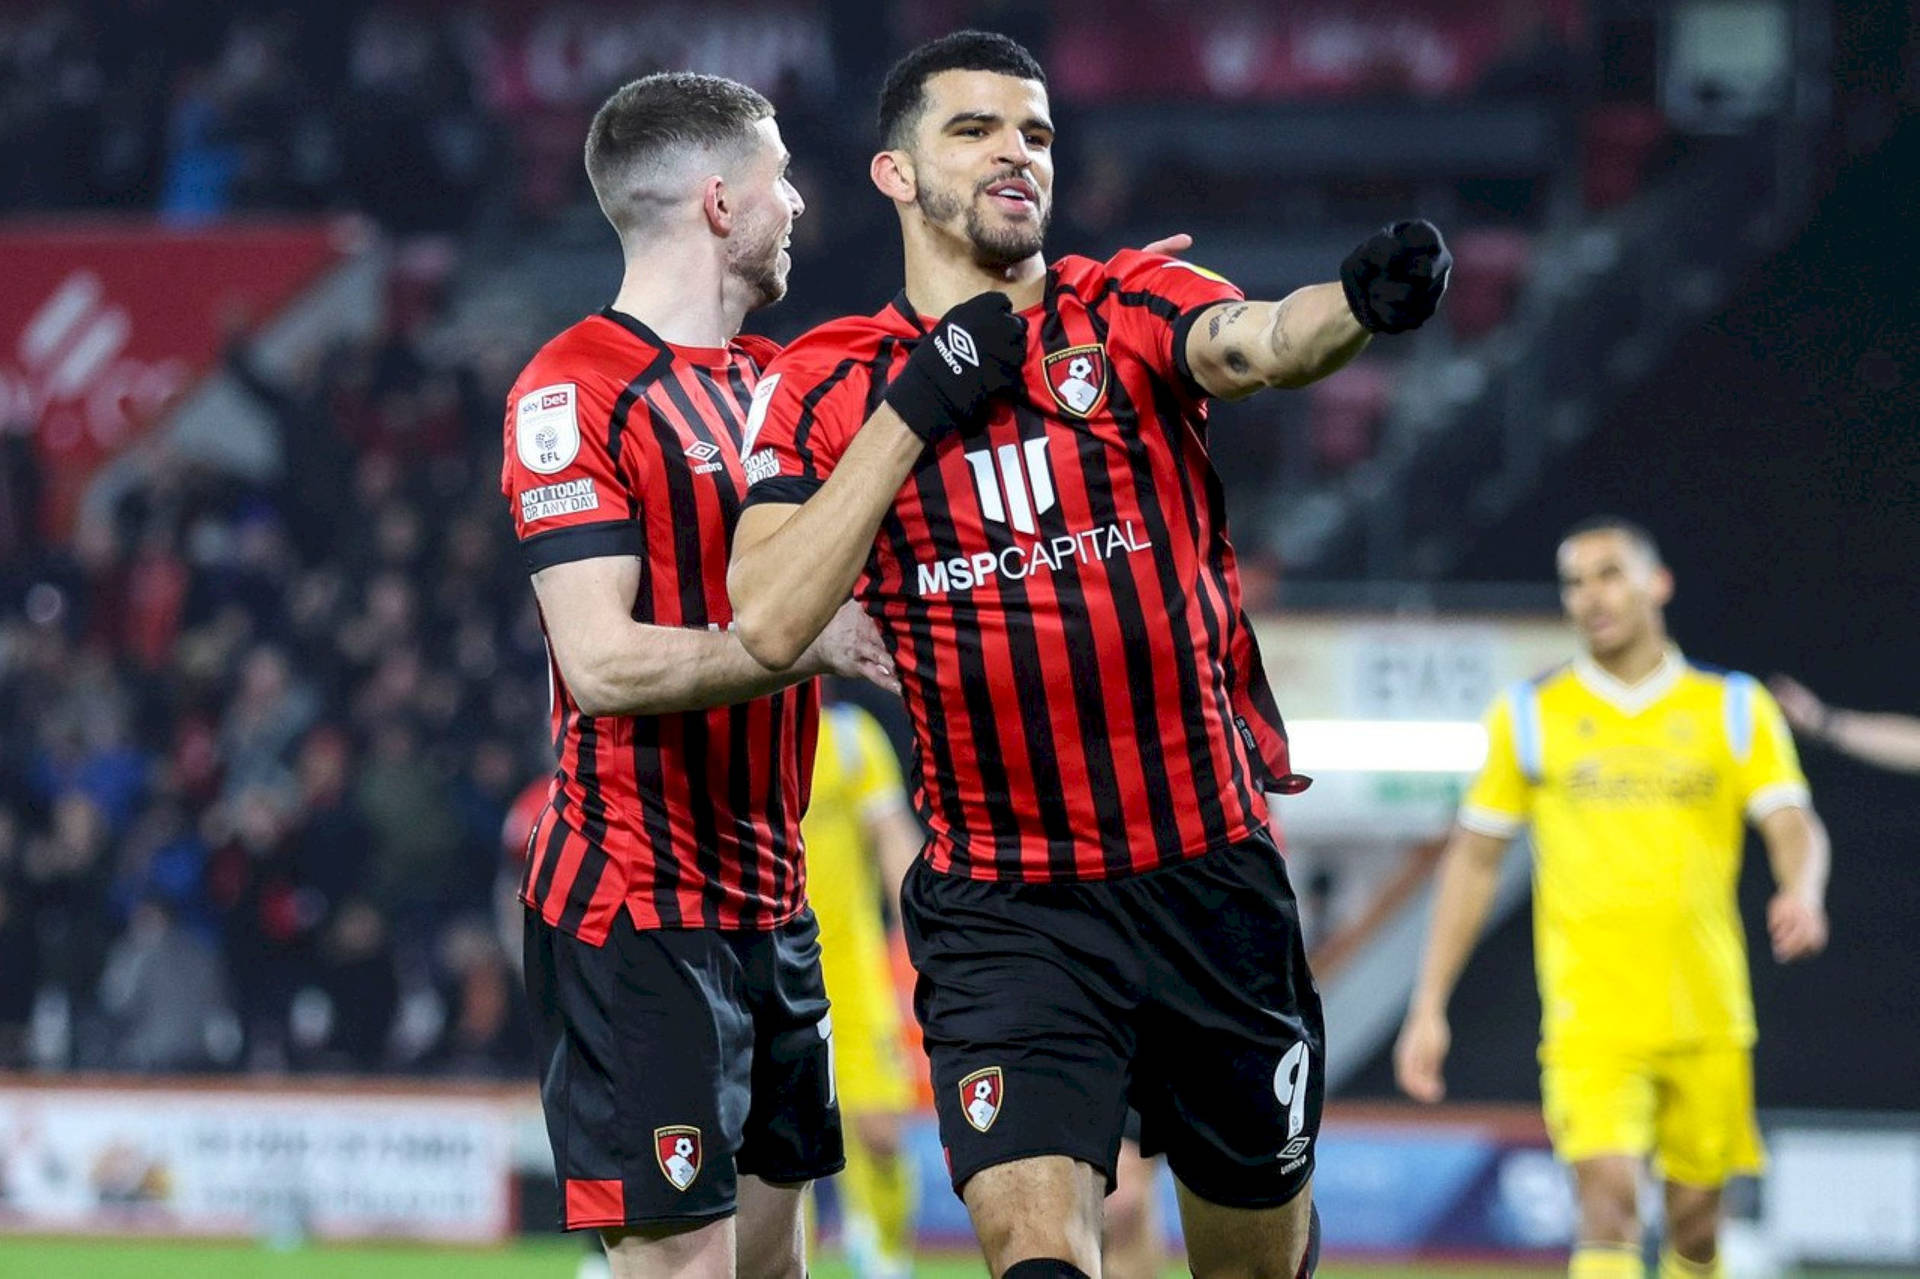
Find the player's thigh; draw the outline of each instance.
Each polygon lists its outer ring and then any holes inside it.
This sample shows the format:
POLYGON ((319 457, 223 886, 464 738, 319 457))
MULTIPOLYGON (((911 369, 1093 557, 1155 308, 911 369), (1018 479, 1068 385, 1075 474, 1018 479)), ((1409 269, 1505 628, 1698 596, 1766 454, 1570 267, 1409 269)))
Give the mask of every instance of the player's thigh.
POLYGON ((1296 1279, 1314 1242, 1311 1184, 1310 1179, 1285 1203, 1269 1207, 1243 1208, 1212 1203, 1176 1181, 1188 1268, 1197 1279, 1296 1279))
POLYGON ((1726 1045, 1663 1055, 1658 1064, 1658 1101, 1655 1125, 1655 1150, 1658 1172, 1669 1182, 1715 1190, 1733 1176, 1757 1173, 1764 1167, 1764 1151, 1755 1113, 1750 1050, 1742 1046, 1726 1045))
POLYGON ((744 972, 745 998, 752 1012, 753 1036, 750 1108, 736 1162, 737 1170, 776 1184, 798 1184, 837 1173, 844 1165, 844 1140, 833 1072, 834 1030, 819 961, 818 930, 810 911, 803 911, 794 920, 770 932, 735 939, 734 948, 744 972))
POLYGON ((611 1279, 734 1279, 736 1268, 735 1219, 728 1217, 697 1224, 671 1224, 604 1230, 601 1234, 611 1279))
POLYGON ((1124 945, 1078 894, 956 879, 918 864, 908 876, 902 911, 918 977, 914 1001, 929 1061, 939 1129, 954 1187, 965 1197, 970 1178, 997 1165, 1051 1155, 1086 1164, 1110 1182, 1124 1122, 1127 1079, 1134 1041, 1128 995, 1114 976, 1112 954, 1124 945))
POLYGON ((737 1241, 737 1273, 740 1279, 801 1279, 806 1273, 805 1242, 803 1203, 806 1183, 777 1184, 748 1173, 739 1177, 738 1199, 739 1207, 735 1222, 737 1241))
POLYGON ((1038 1259, 1066 1260, 1090 1275, 1099 1273, 1102 1200, 1107 1190, 1107 1173, 1085 1162, 1056 1154, 1010 1160, 981 1170, 966 1180, 962 1195, 991 1274, 997 1277, 1019 1261, 1038 1259))
POLYGON ((1312 1175, 1324 1088, 1325 1041, 1320 998, 1308 969, 1294 902, 1277 849, 1263 836, 1153 878, 1138 895, 1136 925, 1149 958, 1152 994, 1141 1015, 1141 1050, 1136 1060, 1132 1099, 1142 1117, 1142 1151, 1166 1154, 1172 1174, 1194 1197, 1214 1205, 1247 1210, 1277 1208, 1293 1202, 1312 1175))
POLYGON ((1544 1120, 1557 1157, 1571 1166, 1596 1158, 1617 1156, 1642 1160, 1653 1150, 1658 1095, 1653 1057, 1636 1050, 1583 1045, 1575 1047, 1551 1046, 1543 1054, 1541 1084, 1544 1120))
POLYGON ((733 980, 731 955, 722 936, 709 930, 634 930, 623 915, 604 945, 593 946, 548 925, 530 911, 526 928, 527 984, 538 1022, 542 1102, 556 1165, 564 1229, 662 1227, 672 1237, 687 1227, 731 1215, 736 1205, 734 1161, 746 1124, 752 1063, 752 1021, 733 980))

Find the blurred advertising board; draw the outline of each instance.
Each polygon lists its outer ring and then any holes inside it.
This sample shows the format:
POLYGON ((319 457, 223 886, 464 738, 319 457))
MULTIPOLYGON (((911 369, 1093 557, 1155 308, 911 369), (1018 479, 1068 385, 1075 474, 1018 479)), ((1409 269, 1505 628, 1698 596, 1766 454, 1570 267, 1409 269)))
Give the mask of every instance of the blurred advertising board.
POLYGON ((340 229, 335 224, 279 223, 184 230, 141 219, 105 219, 68 225, 14 225, 0 231, 0 360, 0 431, 31 434, 41 472, 41 527, 56 539, 68 533, 82 495, 97 469, 159 421, 220 359, 227 324, 260 320, 284 307, 343 257, 340 229))
POLYGON ((340 1238, 396 1238, 479 1243, 507 1238, 517 1226, 511 1189, 513 1111, 500 1094, 403 1090, 0 1086, 0 1230, 34 1233, 111 1233, 340 1238))

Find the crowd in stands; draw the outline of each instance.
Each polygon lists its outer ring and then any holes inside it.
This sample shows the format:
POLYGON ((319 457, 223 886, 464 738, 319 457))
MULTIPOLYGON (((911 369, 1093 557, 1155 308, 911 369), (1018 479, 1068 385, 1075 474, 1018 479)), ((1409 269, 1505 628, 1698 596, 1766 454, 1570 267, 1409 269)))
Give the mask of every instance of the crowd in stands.
MULTIPOLYGON (((0 426, 0 1067, 168 1070, 408 1071, 523 1076, 529 1038, 504 923, 505 823, 516 796, 550 772, 547 671, 538 623, 497 486, 502 398, 518 361, 451 354, 425 338, 429 307, 371 339, 343 340, 290 375, 269 375, 237 332, 224 364, 275 428, 285 465, 278 482, 247 483, 145 444, 137 479, 58 543, 34 531, 32 449, 0 426)), ((245 213, 359 210, 392 234, 459 244, 487 219, 555 216, 584 202, 578 143, 598 95, 646 66, 644 17, 625 19, 627 56, 603 66, 558 35, 481 21, 499 7, 350 3, 327 6, 75 1, 10 7, 0 17, 0 214, 36 216, 75 209, 144 211, 185 226, 245 213)), ((789 129, 828 142, 836 127, 866 128, 866 102, 835 107, 832 93, 864 85, 846 59, 882 57, 865 5, 828 2, 770 43, 730 27, 732 9, 682 19, 681 43, 706 30, 719 57, 769 71, 789 129)), ((1337 472, 1366 457, 1387 392, 1379 372, 1361 369, 1317 392, 1308 473, 1337 472)), ((1133 194, 1155 185, 1107 153, 1088 158, 1060 231, 1113 248, 1133 194)), ((846 255, 871 224, 833 214, 852 199, 812 173, 804 179, 813 213, 795 229, 801 274, 846 255)), ((951 4, 951 22, 1031 20, 1036 40, 1066 39, 1074 24, 1046 20, 1047 5, 951 4)), ((1249 547, 1252 589, 1271 590, 1271 568, 1249 547)), ((1067 80, 1095 75, 1063 45, 1067 80)))

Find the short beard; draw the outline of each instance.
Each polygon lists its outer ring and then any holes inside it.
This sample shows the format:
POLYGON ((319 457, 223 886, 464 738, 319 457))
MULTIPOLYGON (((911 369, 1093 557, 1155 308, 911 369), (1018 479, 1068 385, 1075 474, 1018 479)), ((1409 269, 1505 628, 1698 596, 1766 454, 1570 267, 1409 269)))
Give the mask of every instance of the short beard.
POLYGON ((779 260, 781 247, 777 240, 765 246, 741 255, 729 265, 731 275, 747 287, 749 295, 748 311, 758 310, 778 302, 787 294, 788 282, 781 274, 779 260))
POLYGON ((1041 251, 1051 215, 1050 209, 1042 213, 1031 231, 1012 229, 1001 230, 989 228, 984 222, 977 198, 984 190, 984 186, 975 192, 976 200, 966 201, 952 192, 921 187, 915 196, 925 218, 937 225, 950 222, 964 213, 964 226, 976 265, 991 270, 1003 270, 1025 261, 1041 251))

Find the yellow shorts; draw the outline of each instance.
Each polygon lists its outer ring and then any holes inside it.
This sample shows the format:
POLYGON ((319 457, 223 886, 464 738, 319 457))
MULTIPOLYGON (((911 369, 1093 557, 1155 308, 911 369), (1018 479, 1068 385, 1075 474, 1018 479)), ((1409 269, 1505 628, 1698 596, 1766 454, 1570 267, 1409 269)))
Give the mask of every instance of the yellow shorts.
POLYGON ((902 1112, 913 1108, 913 1082, 908 1074, 899 1007, 885 943, 855 930, 850 936, 823 938, 822 964, 833 1024, 833 1065, 837 1098, 844 1113, 902 1112))
POLYGON ((1726 1045, 1653 1052, 1582 1045, 1543 1051, 1542 1091, 1545 1120, 1558 1158, 1569 1163, 1606 1155, 1653 1156, 1658 1174, 1666 1180, 1702 1188, 1720 1187, 1732 1176, 1759 1173, 1766 1160, 1755 1116, 1750 1048, 1726 1045))

